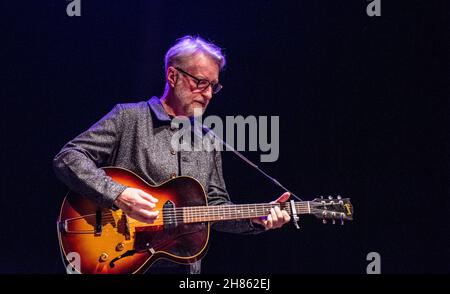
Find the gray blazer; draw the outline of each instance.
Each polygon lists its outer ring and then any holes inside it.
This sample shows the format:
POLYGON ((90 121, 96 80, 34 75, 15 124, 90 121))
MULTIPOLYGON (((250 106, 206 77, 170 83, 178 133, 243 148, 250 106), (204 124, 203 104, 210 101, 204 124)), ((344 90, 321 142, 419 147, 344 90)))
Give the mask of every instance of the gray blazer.
MULTIPOLYGON (((118 104, 105 116, 86 131, 67 143, 55 157, 53 161, 54 170, 58 178, 72 190, 88 197, 99 205, 106 207, 112 207, 114 201, 127 187, 114 181, 100 168, 106 166, 117 166, 131 170, 148 182, 154 184, 158 184, 178 175, 185 175, 194 177, 204 186, 207 196, 209 205, 231 204, 222 173, 221 153, 216 151, 182 151, 176 152, 172 149, 170 141, 176 129, 171 129, 170 125, 171 119, 156 96, 147 101, 127 104, 118 104)), ((250 234, 265 231, 262 227, 256 226, 249 220, 215 222, 212 227, 217 230, 235 233, 250 234)))

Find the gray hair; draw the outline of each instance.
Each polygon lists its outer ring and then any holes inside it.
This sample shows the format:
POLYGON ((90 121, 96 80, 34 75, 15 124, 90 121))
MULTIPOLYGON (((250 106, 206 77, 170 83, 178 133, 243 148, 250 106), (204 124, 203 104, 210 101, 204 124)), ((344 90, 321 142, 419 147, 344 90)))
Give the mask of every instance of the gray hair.
POLYGON ((165 67, 166 73, 169 66, 176 66, 182 64, 190 57, 191 57, 197 53, 201 52, 207 55, 213 59, 218 65, 220 70, 222 70, 226 63, 225 57, 223 53, 221 48, 217 46, 212 43, 206 41, 202 38, 198 36, 193 36, 187 35, 177 40, 177 43, 168 50, 165 56, 165 67))

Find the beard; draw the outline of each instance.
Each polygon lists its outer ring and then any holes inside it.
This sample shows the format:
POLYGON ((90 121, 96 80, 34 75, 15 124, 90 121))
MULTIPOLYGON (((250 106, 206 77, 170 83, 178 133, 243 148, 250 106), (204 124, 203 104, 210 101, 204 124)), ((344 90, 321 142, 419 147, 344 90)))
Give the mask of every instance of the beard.
MULTIPOLYGON (((190 92, 192 91, 185 89, 182 88, 184 87, 176 87, 175 86, 174 91, 175 96, 180 104, 184 114, 189 117, 195 116, 199 116, 203 115, 203 114, 206 109, 206 103, 205 105, 195 102, 195 101, 197 97, 196 95, 201 95, 199 94, 194 94, 190 92)), ((201 98, 197 100, 203 100, 201 98)))

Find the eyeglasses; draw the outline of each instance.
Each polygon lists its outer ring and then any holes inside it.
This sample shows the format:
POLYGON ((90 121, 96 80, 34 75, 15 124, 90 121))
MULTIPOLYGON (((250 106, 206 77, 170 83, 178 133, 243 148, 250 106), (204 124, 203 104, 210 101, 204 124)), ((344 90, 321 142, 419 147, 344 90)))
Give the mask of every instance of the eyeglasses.
POLYGON ((213 94, 217 94, 223 87, 220 83, 212 83, 209 81, 205 79, 200 79, 192 75, 178 67, 175 67, 175 70, 176 69, 182 73, 190 77, 194 80, 195 80, 197 88, 198 89, 202 91, 206 90, 209 86, 211 86, 213 94))

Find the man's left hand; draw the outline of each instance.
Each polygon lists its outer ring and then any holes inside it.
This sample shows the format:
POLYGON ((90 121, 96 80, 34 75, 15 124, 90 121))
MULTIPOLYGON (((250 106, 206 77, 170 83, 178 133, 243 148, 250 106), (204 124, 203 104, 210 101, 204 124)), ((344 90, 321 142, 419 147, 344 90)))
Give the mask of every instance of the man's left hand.
MULTIPOLYGON (((284 224, 288 223, 291 219, 289 215, 285 210, 281 210, 278 205, 273 208, 272 207, 270 213, 267 217, 263 218, 256 218, 252 219, 252 222, 259 224, 265 227, 266 230, 278 228, 282 227, 284 224)), ((288 200, 290 196, 290 192, 286 192, 280 196, 277 200, 270 202, 273 203, 279 203, 284 202, 288 200)))

